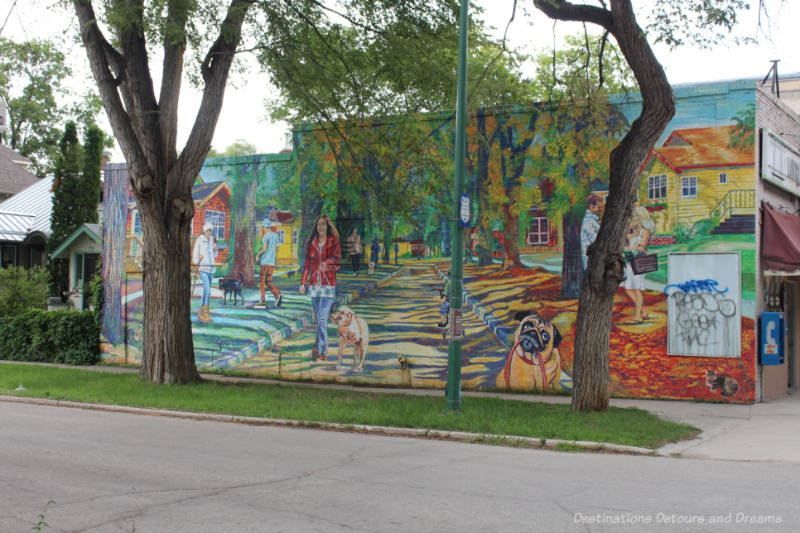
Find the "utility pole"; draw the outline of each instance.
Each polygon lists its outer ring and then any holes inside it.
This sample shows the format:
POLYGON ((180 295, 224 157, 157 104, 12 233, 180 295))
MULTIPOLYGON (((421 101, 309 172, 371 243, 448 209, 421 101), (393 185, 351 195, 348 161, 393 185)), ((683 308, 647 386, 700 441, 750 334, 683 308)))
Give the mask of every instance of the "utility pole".
POLYGON ((463 251, 463 231, 461 231, 459 218, 465 178, 466 138, 466 99, 468 0, 461 0, 459 19, 459 43, 456 122, 455 169, 455 184, 454 201, 456 205, 454 210, 451 253, 450 288, 449 296, 450 308, 450 337, 448 349, 448 374, 446 390, 448 411, 461 411, 461 340, 463 336, 462 317, 463 251))

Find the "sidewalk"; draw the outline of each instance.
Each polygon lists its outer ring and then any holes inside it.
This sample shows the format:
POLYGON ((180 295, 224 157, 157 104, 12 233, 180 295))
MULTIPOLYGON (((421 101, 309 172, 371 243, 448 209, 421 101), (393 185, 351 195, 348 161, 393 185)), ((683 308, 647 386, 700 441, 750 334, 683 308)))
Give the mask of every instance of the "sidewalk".
MULTIPOLYGON (((633 407, 649 411, 666 419, 695 426, 701 430, 701 434, 691 440, 668 444, 651 452, 655 455, 696 459, 800 463, 800 392, 765 402, 748 405, 738 404, 704 403, 676 400, 612 399, 611 406, 626 408, 633 407)), ((302 382, 290 382, 295 386, 352 389, 379 393, 441 396, 443 391, 436 389, 416 389, 369 387, 358 387, 341 384, 321 384, 302 382)), ((464 391, 461 397, 486 396, 516 400, 555 403, 571 403, 571 396, 561 396, 495 393, 464 391)), ((215 374, 202 374, 204 379, 224 382, 287 383, 283 381, 256 378, 232 377, 215 374)), ((133 373, 139 369, 127 367, 100 366, 96 367, 80 367, 86 370, 133 373)), ((419 436, 427 436, 427 430, 420 430, 419 436)), ((68 368, 76 368, 66 365, 52 365, 68 368)), ((592 443, 585 443, 587 448, 593 448, 592 443)), ((20 363, 9 361, 0 361, 0 363, 20 363)), ((129 409, 133 413, 141 410, 129 409)))

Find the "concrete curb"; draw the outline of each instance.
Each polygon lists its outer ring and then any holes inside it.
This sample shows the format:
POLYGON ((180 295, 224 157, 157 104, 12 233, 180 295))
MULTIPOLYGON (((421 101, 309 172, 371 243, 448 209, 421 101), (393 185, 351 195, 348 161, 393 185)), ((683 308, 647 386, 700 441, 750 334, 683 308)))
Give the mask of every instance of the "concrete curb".
POLYGON ((0 395, 0 400, 5 402, 70 408, 139 415, 168 417, 188 420, 221 422, 261 426, 270 426, 291 427, 403 437, 437 439, 482 444, 496 444, 555 450, 565 446, 565 452, 574 450, 617 453, 634 455, 669 456, 656 450, 632 446, 585 441, 576 441, 507 435, 484 434, 467 432, 417 428, 409 428, 326 422, 301 421, 288 419, 249 417, 245 416, 189 412, 152 408, 143 408, 113 405, 86 403, 72 401, 0 395))

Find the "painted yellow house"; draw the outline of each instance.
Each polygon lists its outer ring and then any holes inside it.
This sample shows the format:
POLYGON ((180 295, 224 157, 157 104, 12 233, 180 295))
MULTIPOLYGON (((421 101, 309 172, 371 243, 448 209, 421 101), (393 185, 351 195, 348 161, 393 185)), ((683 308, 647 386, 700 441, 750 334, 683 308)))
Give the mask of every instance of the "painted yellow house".
POLYGON ((729 224, 733 230, 719 232, 746 233, 754 223, 755 207, 755 193, 754 152, 752 146, 744 149, 732 147, 730 141, 735 126, 723 126, 674 130, 661 147, 653 148, 640 169, 639 203, 647 208, 656 224, 656 233, 671 233, 679 224, 689 228, 696 222, 703 219, 713 219, 717 225, 729 224))
POLYGON ((299 234, 301 226, 301 218, 288 211, 280 210, 274 206, 270 206, 267 211, 266 215, 276 226, 276 231, 279 237, 279 244, 276 253, 276 263, 279 265, 289 265, 296 264, 299 256, 299 234))

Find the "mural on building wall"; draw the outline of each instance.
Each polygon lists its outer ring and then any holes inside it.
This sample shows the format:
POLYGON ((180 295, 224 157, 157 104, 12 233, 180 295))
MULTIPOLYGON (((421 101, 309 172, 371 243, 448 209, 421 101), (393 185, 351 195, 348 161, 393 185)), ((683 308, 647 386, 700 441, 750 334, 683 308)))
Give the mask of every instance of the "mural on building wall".
MULTIPOLYGON (((293 153, 207 160, 194 188, 195 212, 192 239, 207 251, 193 261, 192 321, 198 367, 224 368, 290 379, 336 380, 443 388, 447 374, 447 294, 452 212, 451 182, 454 117, 448 113, 326 127, 297 126, 293 153)), ((610 353, 612 391, 615 395, 752 401, 755 397, 754 272, 755 220, 752 86, 726 84, 700 90, 678 89, 678 114, 640 169, 639 197, 624 252, 628 262, 626 283, 620 287, 613 311, 610 353), (668 353, 668 335, 680 339, 681 313, 695 301, 678 303, 668 258, 691 254, 737 253, 741 260, 735 314, 737 355, 694 346, 691 356, 668 353)), ((587 246, 596 238, 608 190, 608 154, 638 113, 639 102, 631 95, 591 106, 504 108, 473 112, 468 125, 468 189, 472 206, 471 229, 464 229, 465 339, 463 343, 462 384, 466 388, 568 391, 572 383, 576 315, 587 246)), ((131 362, 139 360, 141 313, 141 270, 129 243, 137 243, 135 203, 129 201, 126 179, 107 183, 107 187, 125 188, 116 208, 128 222, 125 236, 106 237, 106 257, 118 263, 124 256, 124 275, 106 280, 121 290, 120 312, 107 314, 102 346, 106 359, 131 362)), ((691 270, 690 260, 686 279, 707 280, 691 270)))

